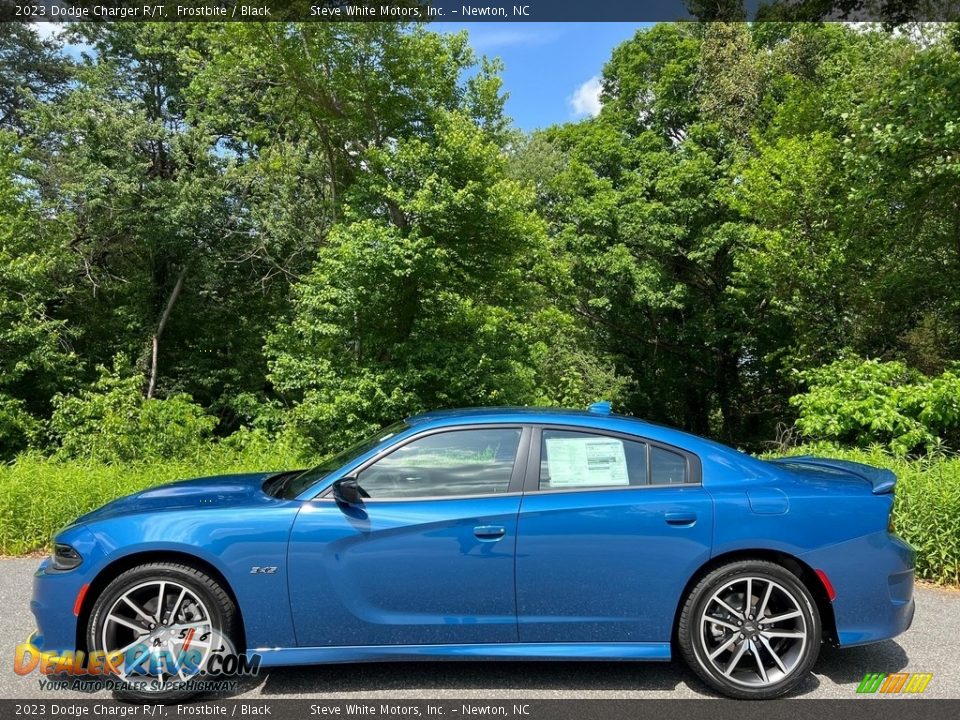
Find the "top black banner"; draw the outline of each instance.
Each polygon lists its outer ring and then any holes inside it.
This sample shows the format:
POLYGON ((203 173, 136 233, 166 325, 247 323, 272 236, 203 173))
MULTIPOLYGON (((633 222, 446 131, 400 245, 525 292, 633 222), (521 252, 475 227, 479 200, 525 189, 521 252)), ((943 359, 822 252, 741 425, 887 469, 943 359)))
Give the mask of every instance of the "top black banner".
POLYGON ((287 21, 332 22, 365 21, 422 22, 653 22, 659 21, 881 22, 889 26, 921 21, 944 21, 960 19, 960 0, 487 0, 179 0, 0 0, 0 21, 56 22, 77 21, 157 21, 180 22, 233 21, 287 21))

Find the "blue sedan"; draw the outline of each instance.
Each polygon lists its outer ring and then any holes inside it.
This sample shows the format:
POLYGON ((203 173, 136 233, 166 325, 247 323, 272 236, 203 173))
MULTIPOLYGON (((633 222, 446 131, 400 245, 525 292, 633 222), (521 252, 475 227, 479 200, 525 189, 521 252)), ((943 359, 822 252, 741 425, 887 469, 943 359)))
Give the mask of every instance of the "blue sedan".
POLYGON ((32 609, 39 627, 31 642, 50 655, 78 650, 124 657, 116 671, 126 697, 177 700, 196 691, 187 681, 212 667, 206 661, 228 647, 257 659, 262 667, 369 661, 464 659, 669 661, 677 652, 707 685, 726 696, 765 699, 786 693, 810 673, 823 641, 846 647, 888 639, 906 630, 912 621, 914 552, 890 531, 894 474, 861 464, 808 457, 764 461, 677 430, 610 413, 608 403, 584 411, 497 408, 433 412, 401 421, 308 471, 216 477, 172 483, 119 499, 81 518, 56 537, 54 554, 36 571, 32 609), (195 660, 186 667, 175 662, 189 648, 195 660))

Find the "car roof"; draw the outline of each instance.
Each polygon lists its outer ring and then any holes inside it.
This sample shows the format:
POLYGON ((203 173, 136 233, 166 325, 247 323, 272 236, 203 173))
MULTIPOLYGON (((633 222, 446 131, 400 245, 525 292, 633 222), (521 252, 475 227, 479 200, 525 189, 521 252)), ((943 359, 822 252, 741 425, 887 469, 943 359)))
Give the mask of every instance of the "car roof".
POLYGON ((551 407, 512 406, 494 406, 492 407, 459 408, 430 411, 412 416, 406 419, 409 424, 417 424, 430 421, 447 419, 460 420, 475 418, 485 419, 494 416, 500 417, 511 416, 520 421, 529 421, 530 416, 593 417, 621 417, 626 418, 626 416, 572 409, 551 407))
POLYGON ((646 435, 655 438, 662 436, 676 436, 690 442, 712 442, 672 427, 650 422, 642 419, 610 412, 604 407, 588 410, 582 410, 552 407, 505 406, 499 407, 459 408, 432 411, 408 417, 405 421, 411 426, 434 425, 451 425, 475 423, 507 423, 562 424, 596 428, 619 429, 629 433, 646 435))

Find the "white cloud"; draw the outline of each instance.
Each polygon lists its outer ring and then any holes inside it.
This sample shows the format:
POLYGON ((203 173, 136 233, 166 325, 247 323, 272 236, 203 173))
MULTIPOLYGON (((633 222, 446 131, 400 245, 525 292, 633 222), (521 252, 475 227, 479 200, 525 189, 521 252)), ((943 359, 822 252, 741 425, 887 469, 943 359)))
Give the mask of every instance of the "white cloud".
POLYGON ((599 76, 594 76, 579 86, 572 96, 569 99, 569 103, 573 111, 574 117, 588 116, 595 116, 599 114, 602 106, 600 96, 602 89, 601 80, 599 76))
POLYGON ((32 26, 39 36, 43 39, 59 36, 66 28, 61 22, 33 22, 32 26))
POLYGON ((540 46, 552 43, 560 37, 561 31, 556 28, 537 23, 529 23, 522 29, 511 27, 504 23, 492 23, 488 25, 483 23, 475 23, 478 27, 469 29, 470 42, 473 49, 479 52, 489 51, 499 48, 522 46, 540 46))

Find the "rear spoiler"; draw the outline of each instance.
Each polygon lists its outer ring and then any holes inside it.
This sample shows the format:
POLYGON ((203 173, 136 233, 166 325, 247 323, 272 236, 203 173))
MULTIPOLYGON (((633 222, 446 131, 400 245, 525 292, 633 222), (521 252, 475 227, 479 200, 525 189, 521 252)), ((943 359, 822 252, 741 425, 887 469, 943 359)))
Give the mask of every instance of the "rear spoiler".
POLYGON ((878 468, 866 464, 843 460, 819 458, 812 456, 798 456, 774 459, 772 462, 785 465, 789 464, 817 468, 823 468, 852 475, 870 483, 872 487, 873 494, 889 494, 893 492, 896 481, 896 476, 891 470, 878 468))

